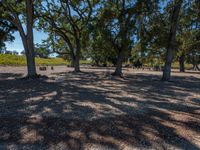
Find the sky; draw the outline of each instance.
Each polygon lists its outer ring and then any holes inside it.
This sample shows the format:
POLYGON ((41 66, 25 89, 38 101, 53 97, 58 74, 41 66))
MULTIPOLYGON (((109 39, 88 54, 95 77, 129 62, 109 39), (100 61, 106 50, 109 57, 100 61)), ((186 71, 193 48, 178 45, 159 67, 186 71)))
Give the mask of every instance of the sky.
MULTIPOLYGON (((21 38, 18 31, 14 32, 13 34, 15 38, 16 39, 12 42, 6 42, 6 46, 7 50, 11 51, 15 51, 14 50, 20 53, 20 52, 24 50, 21 38)), ((41 43, 42 41, 43 40, 47 38, 47 34, 46 34, 43 32, 34 30, 33 33, 34 31, 34 44, 41 43)))

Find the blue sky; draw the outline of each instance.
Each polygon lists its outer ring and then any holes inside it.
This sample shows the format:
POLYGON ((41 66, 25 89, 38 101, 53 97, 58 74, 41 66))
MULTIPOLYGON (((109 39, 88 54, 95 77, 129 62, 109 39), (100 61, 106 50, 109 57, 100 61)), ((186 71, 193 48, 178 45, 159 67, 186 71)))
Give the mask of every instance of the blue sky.
MULTIPOLYGON (((21 38, 19 34, 19 32, 16 32, 13 34, 15 38, 14 42, 6 42, 6 44, 7 50, 11 50, 12 51, 17 50, 15 51, 20 52, 24 50, 21 38)), ((43 32, 34 30, 34 41, 35 45, 37 43, 41 43, 42 41, 42 40, 46 39, 48 35, 43 32)))

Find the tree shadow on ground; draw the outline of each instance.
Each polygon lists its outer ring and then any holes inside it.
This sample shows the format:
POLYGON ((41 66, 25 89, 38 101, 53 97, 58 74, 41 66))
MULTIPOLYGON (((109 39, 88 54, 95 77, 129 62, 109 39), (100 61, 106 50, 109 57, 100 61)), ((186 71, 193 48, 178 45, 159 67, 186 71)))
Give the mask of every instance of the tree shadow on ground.
POLYGON ((176 73, 180 73, 191 74, 195 74, 200 75, 200 71, 186 70, 185 72, 181 72, 177 70, 174 70, 171 72, 176 73))
POLYGON ((23 76, 23 74, 7 73, 0 73, 0 80, 6 79, 10 78, 11 79, 19 78, 23 76))
MULTIPOLYGON (((19 149, 23 148, 36 149, 126 149, 131 149, 135 148, 142 149, 174 149, 172 148, 200 150, 199 146, 195 139, 199 137, 200 131, 200 107, 197 103, 199 97, 198 93, 200 89, 199 83, 200 79, 192 77, 185 78, 181 77, 175 77, 173 82, 164 83, 159 81, 159 76, 141 74, 127 75, 125 79, 117 78, 108 79, 104 76, 104 72, 78 73, 80 74, 68 73, 62 76, 63 80, 58 82, 55 80, 21 80, 17 79, 9 80, 8 79, 0 80, 0 144, 7 148, 12 147, 19 149)), ((0 73, 0 77, 5 76, 0 73)))

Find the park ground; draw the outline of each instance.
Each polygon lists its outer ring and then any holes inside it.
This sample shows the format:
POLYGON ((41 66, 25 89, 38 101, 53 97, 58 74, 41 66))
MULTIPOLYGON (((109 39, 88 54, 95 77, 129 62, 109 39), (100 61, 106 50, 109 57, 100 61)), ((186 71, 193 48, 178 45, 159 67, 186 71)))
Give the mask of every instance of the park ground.
POLYGON ((86 66, 81 68, 82 72, 76 74, 72 72, 72 69, 65 66, 57 66, 52 70, 48 69, 39 73, 48 76, 49 78, 34 80, 22 80, 21 77, 25 75, 26 67, 13 67, 5 66, 0 68, 0 150, 9 149, 16 150, 26 149, 44 150, 42 149, 63 150, 101 150, 122 149, 126 150, 139 149, 156 149, 160 150, 171 149, 194 150, 200 150, 200 73, 186 70, 186 73, 180 73, 176 70, 172 70, 172 82, 160 82, 161 72, 142 70, 136 70, 129 68, 124 69, 124 78, 113 77, 110 75, 114 68, 104 68, 90 67, 86 66))

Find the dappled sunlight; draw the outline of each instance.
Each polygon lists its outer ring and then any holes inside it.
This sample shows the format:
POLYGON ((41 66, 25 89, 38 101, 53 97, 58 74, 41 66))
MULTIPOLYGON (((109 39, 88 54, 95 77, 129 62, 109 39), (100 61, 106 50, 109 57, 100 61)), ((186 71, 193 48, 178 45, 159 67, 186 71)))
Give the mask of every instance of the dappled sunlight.
POLYGON ((122 149, 126 147, 127 143, 124 141, 115 139, 113 136, 104 136, 97 133, 92 132, 91 134, 90 132, 90 137, 95 140, 101 142, 106 143, 110 143, 112 145, 119 145, 118 149, 122 149))
POLYGON ((118 115, 123 115, 127 113, 125 113, 119 109, 111 105, 107 104, 94 103, 93 101, 93 103, 89 101, 84 101, 86 102, 79 102, 75 104, 78 106, 89 107, 94 110, 93 117, 91 119, 102 117, 108 117, 118 115))
POLYGON ((26 126, 22 127, 20 129, 21 136, 20 141, 22 144, 30 143, 34 143, 38 141, 43 140, 43 136, 39 135, 38 131, 34 129, 30 129, 26 126))
MULTIPOLYGON (((73 73, 66 73, 61 76, 43 81, 27 81, 12 80, 0 81, 0 117, 1 121, 0 128, 0 141, 16 141, 24 147, 28 144, 32 144, 32 146, 43 144, 49 149, 102 149, 115 149, 152 148, 159 149, 163 148, 198 149, 199 144, 200 122, 199 89, 199 85, 195 81, 199 81, 200 77, 183 79, 178 76, 176 78, 177 82, 162 83, 157 79, 160 77, 155 74, 150 77, 140 71, 132 73, 127 73, 124 79, 112 78, 111 80, 104 76, 105 72, 96 71, 94 72, 86 72, 74 75, 73 73), (58 82, 57 78, 63 78, 62 82, 58 82), (182 83, 177 81, 182 80, 182 83)), ((19 148, 11 143, 10 147, 19 148)))

